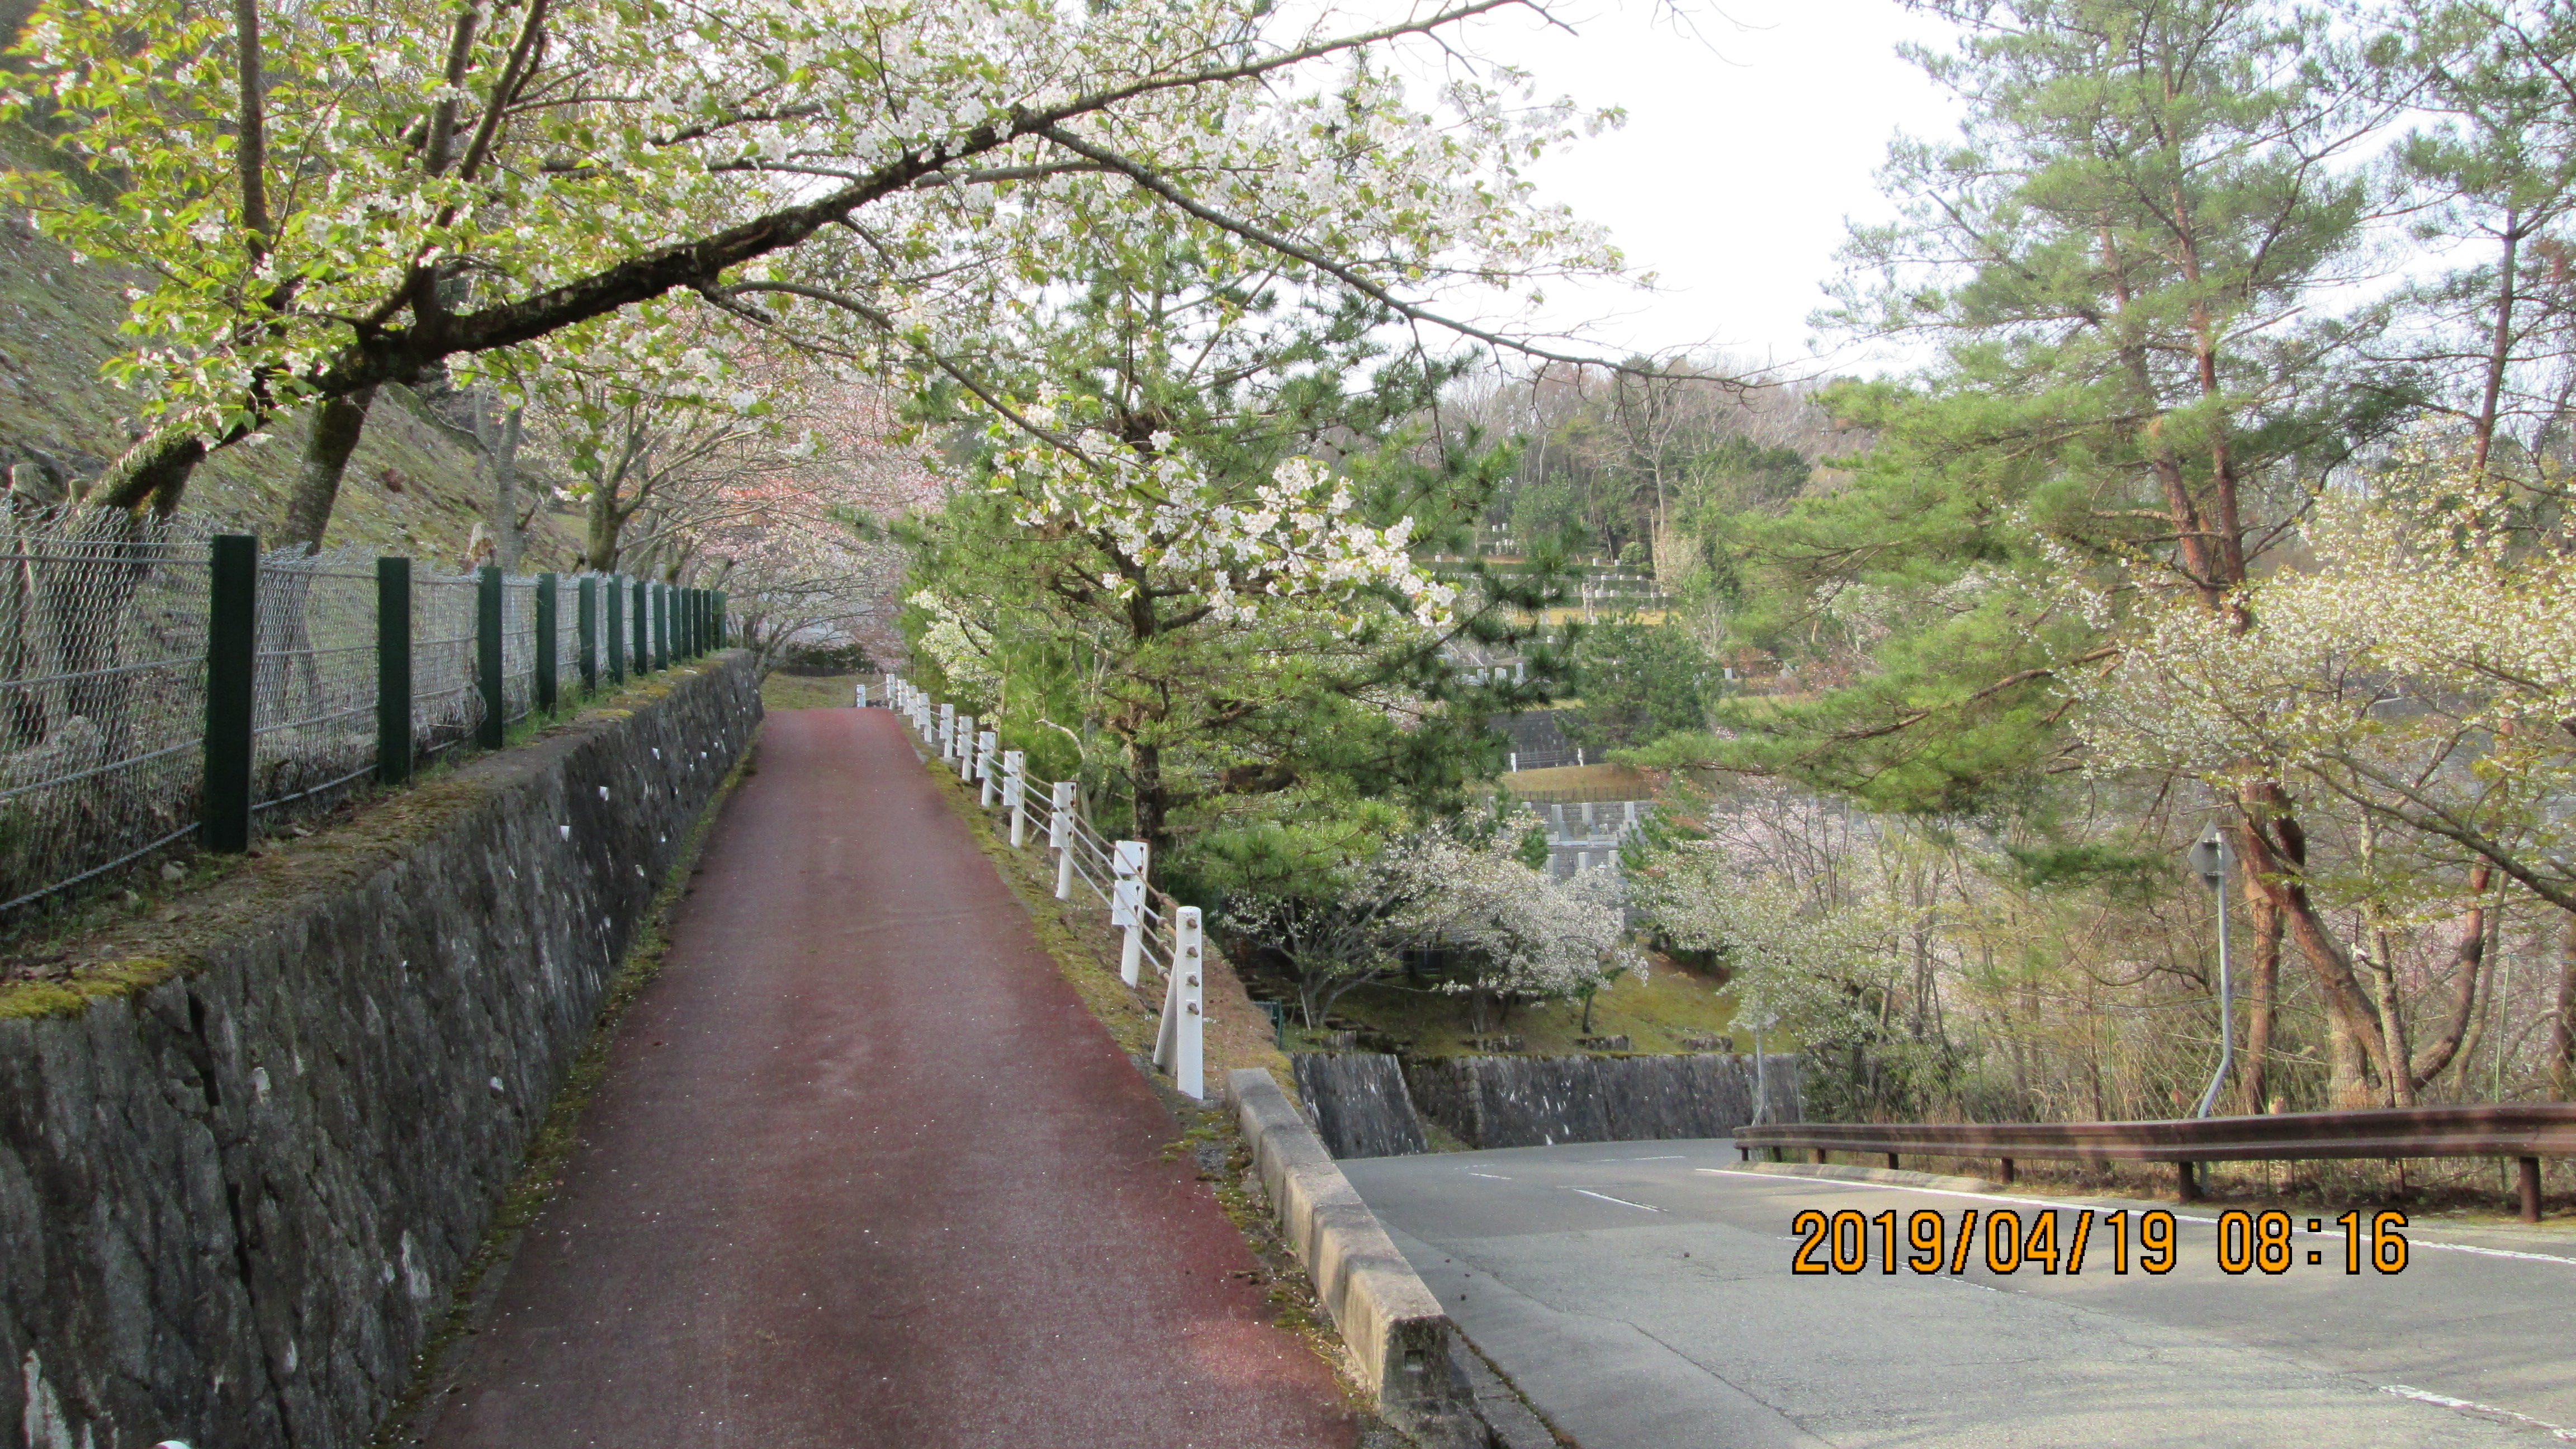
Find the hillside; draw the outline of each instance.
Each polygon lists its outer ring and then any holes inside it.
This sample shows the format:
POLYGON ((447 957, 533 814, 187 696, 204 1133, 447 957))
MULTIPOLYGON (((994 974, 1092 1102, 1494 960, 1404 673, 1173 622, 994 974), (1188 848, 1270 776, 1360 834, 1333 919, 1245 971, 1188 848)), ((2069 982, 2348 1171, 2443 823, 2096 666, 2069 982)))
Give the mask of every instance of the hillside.
MULTIPOLYGON (((100 366, 119 350, 123 307, 116 278, 99 267, 74 262, 64 248, 34 233, 23 212, 0 212, 0 471, 12 463, 51 460, 80 480, 93 476, 132 438, 133 399, 100 376, 100 366)), ((409 554, 457 566, 480 514, 473 439, 438 416, 408 389, 383 388, 347 476, 327 543, 409 554)), ((264 440, 220 450, 199 469, 188 490, 187 511, 231 527, 267 532, 282 519, 308 423, 298 417, 264 440)), ((527 567, 571 566, 575 519, 540 514, 532 530, 527 567)), ((536 496, 545 480, 525 475, 522 496, 536 496)))

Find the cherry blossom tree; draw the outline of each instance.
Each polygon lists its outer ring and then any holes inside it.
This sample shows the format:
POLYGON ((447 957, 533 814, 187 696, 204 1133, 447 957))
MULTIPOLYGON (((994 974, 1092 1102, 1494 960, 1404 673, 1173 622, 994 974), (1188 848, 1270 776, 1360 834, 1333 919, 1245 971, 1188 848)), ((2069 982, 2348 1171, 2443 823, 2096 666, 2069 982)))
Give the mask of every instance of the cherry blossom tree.
POLYGON ((1437 989, 1469 998, 1480 1030, 1488 1005, 1498 1000, 1562 1000, 1588 996, 1621 972, 1644 973, 1644 958, 1630 946, 1617 897, 1617 875, 1603 870, 1562 881, 1522 863, 1498 844, 1489 820, 1472 812, 1456 821, 1391 836, 1326 829, 1312 842, 1343 858, 1303 889, 1252 889, 1230 895, 1223 917, 1226 928, 1278 949, 1291 963, 1307 1025, 1316 1026, 1348 990, 1385 981, 1400 971, 1402 951, 1438 948, 1458 964, 1437 989))
POLYGON ((2363 1024, 2388 1097, 2402 1106, 2460 1056, 2474 1024, 2499 877, 2564 911, 2576 911, 2576 826, 2565 817, 2563 788, 2576 754, 2576 564, 2553 538, 2534 541, 2527 514, 2475 455, 2455 461, 2410 456, 2383 478, 2374 496, 2327 495, 2305 535, 2314 563, 2248 583, 2231 600, 2247 627, 2181 602, 2148 612, 2112 671, 2071 691, 2084 705, 2080 725, 2098 771, 2145 768, 2241 794, 2251 787, 2321 801, 2356 821, 2350 861, 2334 869, 2300 860, 2291 887, 2354 910, 2361 924, 2347 950, 2375 1011, 2363 1024), (2422 1042, 2400 990, 2392 927, 2458 918, 2448 986, 2422 1042))
POLYGON ((1444 990, 1469 996, 1479 1028, 1488 1001, 1584 998, 1622 972, 1645 973, 1644 957, 1628 944, 1616 872, 1596 871, 1561 880, 1526 865, 1491 839, 1479 843, 1445 831, 1423 837, 1389 866, 1410 890, 1410 902, 1393 923, 1415 946, 1446 946, 1472 963, 1462 976, 1444 983, 1444 990))
POLYGON ((1877 1022, 1869 1003, 1892 947, 1892 923, 1882 902, 1865 897, 1820 901, 1814 890, 1710 840, 1676 840, 1633 876, 1631 895, 1655 932, 1680 950, 1715 952, 1727 967, 1737 1022, 1757 1032, 1779 1031, 1814 1047, 1830 1047, 1866 1037, 1877 1022))
POLYGON ((722 468, 653 504, 641 551, 673 577, 724 590, 745 642, 765 663, 794 645, 861 642, 874 654, 897 647, 892 620, 909 556, 888 530, 890 522, 933 501, 941 486, 931 458, 912 440, 888 391, 863 378, 813 379, 794 408, 774 414, 767 446, 745 449, 722 468))
POLYGON ((637 335, 792 322, 845 355, 901 354, 961 373, 1034 294, 1117 256, 1127 218, 1174 215, 1210 246, 1263 254, 1297 285, 1349 292, 1401 318, 1500 342, 1506 335, 1434 310, 1443 282, 1512 287, 1552 273, 1616 265, 1594 234, 1533 198, 1519 168, 1578 120, 1564 105, 1520 105, 1512 74, 1453 82, 1426 113, 1371 53, 1394 40, 1442 34, 1514 0, 1472 0, 1360 32, 1296 27, 1259 0, 1192 0, 1178 7, 1035 8, 985 1, 893 8, 836 0, 634 6, 587 0, 469 0, 447 7, 350 0, 209 10, 180 0, 114 0, 40 7, 15 47, 0 114, 52 138, 55 165, 8 172, 4 184, 74 249, 130 268, 132 349, 114 370, 140 397, 150 430, 87 493, 97 507, 171 509, 206 451, 255 436, 283 414, 433 374, 454 359, 516 374, 581 359, 607 367, 638 356, 637 335))

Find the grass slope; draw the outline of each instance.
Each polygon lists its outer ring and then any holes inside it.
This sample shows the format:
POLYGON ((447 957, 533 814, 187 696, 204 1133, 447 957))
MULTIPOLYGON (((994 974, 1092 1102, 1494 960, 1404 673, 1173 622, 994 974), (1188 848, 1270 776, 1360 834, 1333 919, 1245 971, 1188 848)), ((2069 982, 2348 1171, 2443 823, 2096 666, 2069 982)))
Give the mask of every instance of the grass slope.
MULTIPOLYGON (((125 313, 118 277, 99 265, 74 262, 63 247, 34 233, 23 213, 0 209, 0 468, 36 450, 59 460, 78 478, 92 477, 136 437, 136 398, 102 379, 100 367, 132 342, 118 332, 125 313)), ((346 477, 327 543, 409 554, 444 567, 459 567, 481 507, 473 440, 429 409, 410 389, 382 388, 346 477)), ((186 509, 228 527, 266 532, 281 524, 310 422, 299 414, 262 439, 217 451, 197 472, 189 487, 186 509)), ((574 561, 574 519, 541 512, 533 526, 527 568, 570 567, 574 561)), ((540 496, 544 479, 524 478, 528 496, 540 496)))

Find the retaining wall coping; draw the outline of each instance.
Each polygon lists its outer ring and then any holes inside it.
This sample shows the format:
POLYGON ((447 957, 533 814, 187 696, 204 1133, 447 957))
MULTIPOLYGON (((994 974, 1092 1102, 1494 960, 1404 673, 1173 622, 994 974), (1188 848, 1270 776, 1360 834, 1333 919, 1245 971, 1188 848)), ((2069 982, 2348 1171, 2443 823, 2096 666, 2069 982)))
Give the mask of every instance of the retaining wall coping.
POLYGON ((1382 1416, 1432 1449, 1479 1449, 1488 1442, 1446 1313, 1332 1158, 1320 1139, 1267 1070, 1246 1067, 1229 1073, 1225 1088, 1287 1241, 1307 1268, 1320 1298, 1349 1347, 1382 1416))

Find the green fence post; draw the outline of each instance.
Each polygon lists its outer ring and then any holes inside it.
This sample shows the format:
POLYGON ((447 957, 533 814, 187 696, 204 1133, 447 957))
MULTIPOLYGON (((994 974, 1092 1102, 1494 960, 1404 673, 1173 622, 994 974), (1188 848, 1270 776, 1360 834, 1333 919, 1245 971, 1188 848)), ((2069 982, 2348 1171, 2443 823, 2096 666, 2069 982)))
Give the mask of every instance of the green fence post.
POLYGON ((611 574, 602 580, 605 603, 605 641, 604 660, 611 685, 622 685, 627 675, 625 646, 625 594, 623 577, 611 574))
POLYGON ((584 696, 596 694, 598 686, 598 670, 596 651, 598 631, 596 578, 585 574, 577 583, 577 643, 584 696))
POLYGON ((713 594, 713 621, 715 645, 719 650, 730 647, 727 635, 726 610, 727 595, 725 591, 719 590, 713 594))
POLYGON ((499 567, 487 564, 478 570, 477 649, 477 673, 484 709, 476 740, 484 748, 499 748, 505 740, 506 723, 503 663, 504 581, 499 567))
POLYGON ((634 580, 632 634, 633 667, 636 674, 640 675, 650 672, 649 631, 649 585, 641 580, 634 580))
POLYGON ((413 732, 412 559, 387 555, 377 560, 377 779, 388 786, 404 783, 412 777, 416 746, 413 732))
POLYGON ((696 627, 695 614, 696 590, 688 588, 678 589, 677 634, 675 641, 675 655, 683 659, 694 658, 696 653, 696 627))
POLYGON ((559 575, 552 571, 539 574, 535 597, 535 681, 536 709, 550 714, 559 704, 559 575))
POLYGON ((254 535, 218 535, 211 540, 201 843, 211 851, 239 853, 247 850, 251 825, 257 623, 258 545, 254 535))
POLYGON ((651 642, 653 662, 656 670, 668 669, 670 662, 670 616, 672 589, 666 584, 654 584, 653 628, 651 642))

